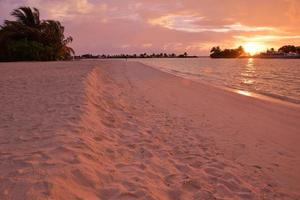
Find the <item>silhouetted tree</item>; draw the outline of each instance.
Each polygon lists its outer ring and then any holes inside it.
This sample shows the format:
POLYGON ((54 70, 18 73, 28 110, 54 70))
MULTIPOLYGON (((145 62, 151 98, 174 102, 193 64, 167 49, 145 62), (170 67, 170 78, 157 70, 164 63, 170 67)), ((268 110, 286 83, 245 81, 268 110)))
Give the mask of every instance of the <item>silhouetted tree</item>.
POLYGON ((213 58, 236 58, 242 56, 244 54, 245 54, 243 47, 241 46, 236 49, 227 49, 221 50, 221 49, 218 45, 217 47, 213 47, 210 52, 210 57, 213 58))
POLYGON ((296 47, 292 45, 286 45, 284 46, 283 46, 277 50, 280 52, 287 53, 293 52, 294 53, 298 52, 297 51, 297 47, 296 47))
POLYGON ((131 55, 132 54, 127 54, 105 55, 100 55, 84 54, 80 56, 75 56, 75 59, 91 59, 103 58, 101 59, 110 58, 118 58, 122 59, 131 58, 195 58, 198 56, 188 56, 188 54, 181 54, 177 56, 176 55, 175 53, 170 54, 164 53, 159 53, 157 54, 153 53, 148 55, 147 53, 144 53, 139 55, 135 54, 131 55))
POLYGON ((39 27, 41 22, 40 19, 40 15, 39 10, 35 8, 31 9, 30 7, 21 7, 12 11, 11 15, 17 18, 16 22, 20 23, 25 26, 33 28, 37 28, 39 27))
POLYGON ((241 46, 240 46, 235 50, 237 50, 237 54, 240 55, 244 54, 245 52, 243 47, 241 46))
POLYGON ((217 53, 221 52, 221 50, 219 46, 215 47, 213 47, 210 52, 212 53, 216 52, 217 53))
POLYGON ((65 38, 64 33, 64 28, 59 21, 47 20, 42 23, 41 29, 41 33, 43 37, 42 41, 41 42, 45 45, 49 44, 52 50, 51 55, 52 57, 53 55, 53 59, 65 59, 69 58, 73 53, 74 55, 74 51, 71 47, 66 46, 73 41, 73 38, 69 36, 69 37, 65 38))
POLYGON ((0 26, 0 61, 32 60, 58 60, 69 59, 74 52, 74 50, 66 45, 73 41, 72 37, 65 38, 64 33, 64 27, 58 21, 48 20, 40 20, 40 14, 37 8, 21 7, 16 9, 10 14, 16 18, 15 22, 6 20, 2 26, 0 26))

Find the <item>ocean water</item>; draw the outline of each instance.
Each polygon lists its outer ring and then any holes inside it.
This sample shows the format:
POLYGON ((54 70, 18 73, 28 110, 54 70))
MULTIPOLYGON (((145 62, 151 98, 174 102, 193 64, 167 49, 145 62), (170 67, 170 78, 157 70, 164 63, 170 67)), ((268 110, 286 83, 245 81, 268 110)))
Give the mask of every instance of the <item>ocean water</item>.
POLYGON ((160 59, 153 58, 151 59, 139 59, 137 60, 143 63, 152 66, 175 75, 211 84, 217 86, 225 87, 233 89, 261 94, 287 101, 300 104, 300 59, 221 59, 199 58, 188 58, 184 59, 176 58, 166 58, 160 59))

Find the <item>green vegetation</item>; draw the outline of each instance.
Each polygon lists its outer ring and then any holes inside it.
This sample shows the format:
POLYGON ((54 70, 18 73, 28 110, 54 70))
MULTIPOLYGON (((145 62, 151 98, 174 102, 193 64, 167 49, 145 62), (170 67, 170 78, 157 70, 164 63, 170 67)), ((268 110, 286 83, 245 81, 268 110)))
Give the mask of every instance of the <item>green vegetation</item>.
POLYGON ((211 53, 210 56, 212 58, 237 58, 242 56, 245 55, 245 52, 242 46, 241 46, 236 49, 227 49, 221 50, 221 49, 218 45, 217 47, 213 47, 210 52, 211 53))
POLYGON ((64 28, 59 21, 49 20, 40 20, 40 15, 38 9, 27 7, 21 7, 12 11, 11 15, 15 17, 17 21, 10 21, 6 20, 2 26, 0 26, 0 61, 43 61, 66 60, 71 58, 74 53, 73 49, 67 46, 73 40, 72 37, 64 37, 64 28))

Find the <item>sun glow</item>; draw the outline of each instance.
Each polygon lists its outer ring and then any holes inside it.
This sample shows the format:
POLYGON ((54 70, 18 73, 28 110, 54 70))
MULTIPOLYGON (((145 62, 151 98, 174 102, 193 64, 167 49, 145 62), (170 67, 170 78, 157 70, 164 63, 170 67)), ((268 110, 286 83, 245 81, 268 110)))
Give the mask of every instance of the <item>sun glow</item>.
POLYGON ((260 43, 254 42, 250 42, 246 43, 243 45, 245 52, 251 54, 249 55, 254 55, 265 50, 266 48, 266 46, 260 43))

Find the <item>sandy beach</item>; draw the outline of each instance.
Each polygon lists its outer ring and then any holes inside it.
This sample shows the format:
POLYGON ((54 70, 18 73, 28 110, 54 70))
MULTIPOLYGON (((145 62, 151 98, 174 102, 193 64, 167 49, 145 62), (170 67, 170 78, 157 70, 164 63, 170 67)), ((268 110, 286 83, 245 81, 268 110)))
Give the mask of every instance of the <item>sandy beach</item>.
POLYGON ((252 98, 175 76, 136 62, 116 60, 112 61, 89 61, 0 63, 0 200, 42 199, 133 200, 137 199, 154 200, 264 199, 300 199, 300 106, 252 98))

